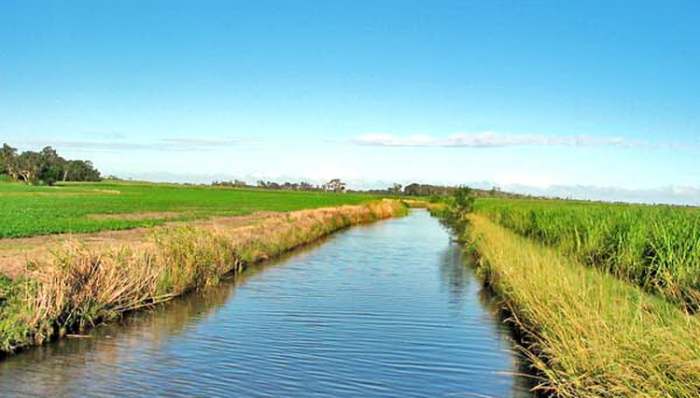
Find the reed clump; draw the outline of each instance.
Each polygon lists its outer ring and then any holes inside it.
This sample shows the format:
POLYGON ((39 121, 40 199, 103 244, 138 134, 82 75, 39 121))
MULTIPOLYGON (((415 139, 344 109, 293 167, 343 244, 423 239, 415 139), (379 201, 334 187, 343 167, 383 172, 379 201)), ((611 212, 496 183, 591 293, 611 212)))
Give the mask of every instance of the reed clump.
POLYGON ((600 269, 617 277, 635 284, 650 292, 660 295, 693 313, 700 311, 700 209, 679 207, 592 203, 564 201, 481 199, 477 202, 477 212, 484 214, 501 225, 521 235, 558 249, 583 263, 600 269))
POLYGON ((0 351, 8 353, 29 345, 39 344, 75 331, 82 331, 98 323, 116 318, 127 312, 166 301, 190 291, 217 283, 222 276, 241 272, 246 265, 273 257, 348 226, 405 214, 406 208, 397 201, 384 200, 360 205, 282 213, 265 219, 255 225, 230 227, 226 223, 195 226, 164 227, 155 230, 149 240, 138 245, 97 248, 76 242, 67 242, 48 258, 28 263, 24 278, 12 281, 0 279, 0 351))
POLYGON ((400 201, 410 208, 419 208, 426 209, 432 216, 439 217, 444 214, 448 204, 444 201, 437 199, 426 200, 414 199, 403 199, 400 201))
POLYGON ((700 321, 666 300, 650 294, 599 269, 583 266, 580 262, 553 249, 524 238, 478 214, 470 214, 466 237, 478 255, 477 271, 504 300, 512 315, 511 319, 524 334, 524 350, 543 379, 538 389, 564 397, 698 397, 700 393, 700 321))

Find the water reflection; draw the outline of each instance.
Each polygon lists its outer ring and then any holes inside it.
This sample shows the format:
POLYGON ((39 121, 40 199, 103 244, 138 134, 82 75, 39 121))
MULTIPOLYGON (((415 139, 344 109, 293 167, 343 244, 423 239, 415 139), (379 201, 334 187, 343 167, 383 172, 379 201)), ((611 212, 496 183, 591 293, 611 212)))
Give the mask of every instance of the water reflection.
POLYGON ((464 267, 460 246, 450 243, 446 232, 424 212, 417 212, 411 217, 355 228, 331 237, 322 245, 313 247, 265 266, 252 268, 236 280, 129 318, 121 324, 96 328, 91 338, 66 340, 12 357, 0 364, 2 396, 337 396, 529 396, 527 379, 511 375, 521 370, 508 333, 469 267, 464 267))
POLYGON ((470 284, 473 280, 473 276, 468 268, 463 265, 463 255, 461 247, 456 243, 450 242, 441 256, 439 264, 439 270, 443 285, 449 290, 450 302, 456 305, 462 303, 469 298, 465 295, 465 291, 469 288, 470 284))

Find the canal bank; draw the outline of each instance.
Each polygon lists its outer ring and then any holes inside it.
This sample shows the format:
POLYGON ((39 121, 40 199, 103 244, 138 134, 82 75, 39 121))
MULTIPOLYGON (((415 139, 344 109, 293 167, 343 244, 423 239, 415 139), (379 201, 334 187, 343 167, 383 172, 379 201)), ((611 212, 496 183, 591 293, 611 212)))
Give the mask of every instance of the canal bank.
POLYGON ((500 297, 505 310, 509 313, 510 323, 521 335, 521 349, 529 358, 533 368, 540 375, 539 391, 563 397, 633 397, 642 396, 697 397, 700 392, 700 350, 696 344, 700 339, 700 324, 697 317, 683 312, 672 303, 598 269, 588 267, 556 250, 525 238, 493 222, 482 214, 466 214, 467 223, 463 236, 476 259, 476 271, 482 281, 500 297))
POLYGON ((239 273, 250 264, 269 259, 346 227, 406 214, 406 208, 398 201, 382 200, 361 205, 300 211, 267 215, 254 223, 241 225, 233 218, 213 219, 206 223, 160 227, 151 230, 139 241, 86 242, 70 239, 50 247, 39 257, 25 259, 25 269, 13 280, 4 279, 0 285, 0 352, 10 353, 31 345, 37 345, 69 335, 79 334, 97 324, 117 318, 123 314, 164 302, 202 287, 215 285, 223 275, 239 273))
POLYGON ((510 340, 508 329, 500 320, 491 298, 463 261, 462 250, 436 220, 421 210, 407 217, 351 228, 281 259, 248 268, 237 278, 128 318, 126 323, 115 323, 94 329, 91 338, 68 339, 18 354, 0 363, 4 395, 94 396, 116 394, 123 396, 363 396, 368 397, 471 396, 514 397, 530 396, 527 377, 519 377, 520 360, 510 340))

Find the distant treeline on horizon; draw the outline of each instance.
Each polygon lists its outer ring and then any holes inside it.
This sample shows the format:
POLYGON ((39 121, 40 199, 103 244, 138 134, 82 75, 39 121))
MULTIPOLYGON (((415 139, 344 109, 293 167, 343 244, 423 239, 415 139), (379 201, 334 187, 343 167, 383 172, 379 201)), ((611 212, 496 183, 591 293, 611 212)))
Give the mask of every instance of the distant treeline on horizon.
POLYGON ((59 181, 101 181, 100 173, 89 160, 68 160, 62 157, 51 146, 46 146, 40 152, 30 151, 20 152, 15 148, 5 143, 0 150, 0 175, 5 175, 15 181, 36 185, 40 184, 51 185, 59 181))
MULTIPOLYGON (((395 183, 390 187, 383 189, 357 190, 350 190, 346 188, 346 184, 339 179, 335 178, 322 185, 315 185, 305 181, 297 182, 277 182, 260 180, 254 185, 241 180, 225 181, 215 181, 210 185, 221 187, 252 188, 259 188, 277 190, 306 191, 356 192, 357 193, 366 193, 380 195, 396 195, 429 197, 433 196, 438 197, 452 196, 460 187, 456 186, 447 186, 413 183, 404 186, 395 183)), ((488 190, 472 188, 472 194, 477 197, 530 197, 527 195, 523 195, 514 193, 504 192, 494 186, 493 188, 488 190)))

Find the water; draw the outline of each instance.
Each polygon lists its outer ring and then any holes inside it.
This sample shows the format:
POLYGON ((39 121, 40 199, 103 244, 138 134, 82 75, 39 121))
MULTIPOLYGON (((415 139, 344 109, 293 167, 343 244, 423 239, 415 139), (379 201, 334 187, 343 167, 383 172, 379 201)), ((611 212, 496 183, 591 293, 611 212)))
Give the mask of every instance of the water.
POLYGON ((411 216, 354 228, 337 234, 318 244, 273 263, 252 269, 235 282, 224 283, 218 287, 129 318, 122 324, 102 326, 93 331, 90 338, 68 339, 19 354, 0 363, 0 396, 71 396, 186 397, 197 396, 438 397, 527 396, 527 380, 513 375, 519 366, 507 333, 477 280, 463 263, 459 246, 450 242, 448 234, 425 211, 415 211, 411 216))

